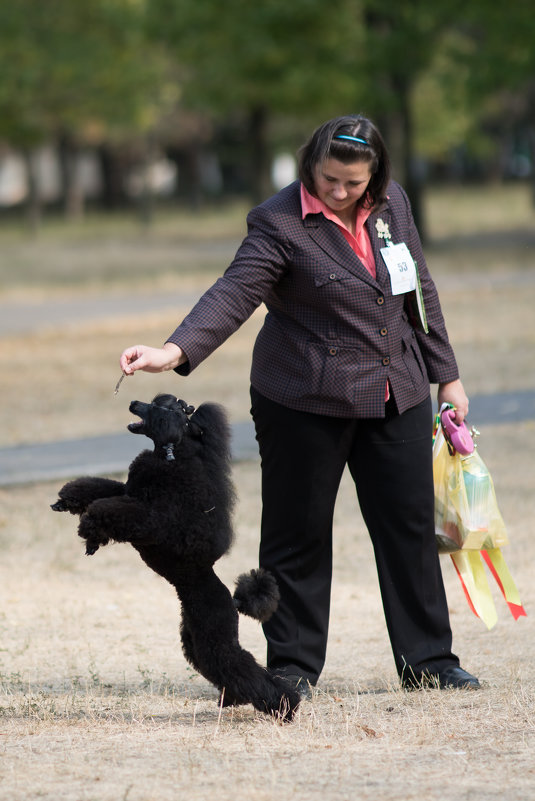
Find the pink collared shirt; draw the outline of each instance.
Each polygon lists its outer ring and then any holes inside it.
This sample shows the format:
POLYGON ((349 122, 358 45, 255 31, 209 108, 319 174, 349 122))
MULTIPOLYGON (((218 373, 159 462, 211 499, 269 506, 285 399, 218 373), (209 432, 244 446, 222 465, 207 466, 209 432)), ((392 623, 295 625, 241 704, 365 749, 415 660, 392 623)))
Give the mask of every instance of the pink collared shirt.
POLYGON ((303 219, 309 214, 321 213, 328 219, 334 222, 339 228, 350 246, 374 279, 376 275, 376 268, 374 255, 368 233, 365 227, 365 223, 371 212, 370 209, 358 207, 356 218, 355 237, 351 232, 334 212, 323 202, 309 193, 301 182, 301 202, 303 219))

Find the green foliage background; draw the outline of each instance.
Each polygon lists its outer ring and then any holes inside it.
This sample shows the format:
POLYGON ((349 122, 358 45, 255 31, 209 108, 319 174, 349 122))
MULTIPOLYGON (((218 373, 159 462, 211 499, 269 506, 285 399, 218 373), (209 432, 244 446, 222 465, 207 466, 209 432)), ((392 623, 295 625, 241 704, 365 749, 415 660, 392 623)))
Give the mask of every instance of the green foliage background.
POLYGON ((492 160, 510 130, 523 129, 535 150, 535 17, 530 0, 515 0, 506 6, 475 0, 468 4, 455 0, 404 0, 403 4, 384 0, 264 0, 260 3, 234 0, 88 0, 77 4, 70 0, 15 0, 0 7, 0 140, 20 150, 61 139, 75 146, 108 143, 135 144, 141 155, 155 145, 210 143, 222 128, 242 131, 243 159, 250 164, 251 185, 256 195, 267 193, 269 160, 276 149, 295 148, 312 127, 333 115, 360 110, 377 120, 386 136, 400 178, 415 192, 415 178, 410 174, 416 157, 443 160, 457 147, 492 160))

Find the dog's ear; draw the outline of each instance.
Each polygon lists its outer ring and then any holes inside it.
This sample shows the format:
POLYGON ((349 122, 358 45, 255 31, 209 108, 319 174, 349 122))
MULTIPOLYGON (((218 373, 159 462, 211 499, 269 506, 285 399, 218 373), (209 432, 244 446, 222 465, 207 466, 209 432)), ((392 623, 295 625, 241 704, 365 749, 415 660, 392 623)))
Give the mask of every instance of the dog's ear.
POLYGON ((223 407, 218 404, 208 402, 200 405, 189 419, 190 428, 194 424, 199 428, 204 435, 204 437, 209 439, 215 449, 229 451, 230 431, 228 421, 223 407))
POLYGON ((194 419, 190 419, 188 425, 189 430, 191 434, 194 438, 201 438, 203 434, 203 429, 194 419))

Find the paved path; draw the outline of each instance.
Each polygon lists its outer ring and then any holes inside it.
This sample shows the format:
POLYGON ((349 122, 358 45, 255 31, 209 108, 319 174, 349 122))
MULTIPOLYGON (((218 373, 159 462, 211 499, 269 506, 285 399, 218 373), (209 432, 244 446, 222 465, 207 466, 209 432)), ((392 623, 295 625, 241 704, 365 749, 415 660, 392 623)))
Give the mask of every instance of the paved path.
MULTIPOLYGON (((0 450, 0 486, 17 485, 42 481, 69 478, 87 474, 95 475, 125 473, 132 459, 142 450, 154 447, 148 439, 125 432, 116 434, 32 445, 21 445, 0 450)), ((252 422, 235 423, 232 429, 232 458, 241 461, 257 458, 258 455, 252 422)))
MULTIPOLYGON (((147 439, 124 433, 33 445, 16 446, 0 450, 0 486, 17 485, 47 480, 64 479, 85 474, 112 474, 125 472, 132 459, 142 450, 153 445, 147 439)), ((493 424, 511 423, 535 418, 535 390, 472 397, 470 403, 470 421, 478 427, 493 424)), ((232 427, 232 458, 237 461, 257 459, 258 455, 252 421, 235 423, 232 427)))

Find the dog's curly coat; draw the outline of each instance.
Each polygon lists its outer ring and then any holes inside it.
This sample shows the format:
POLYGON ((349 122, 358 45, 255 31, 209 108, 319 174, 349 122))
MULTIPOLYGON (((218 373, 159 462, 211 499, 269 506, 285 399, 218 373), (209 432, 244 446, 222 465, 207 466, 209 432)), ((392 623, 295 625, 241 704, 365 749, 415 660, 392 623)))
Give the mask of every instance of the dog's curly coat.
POLYGON ((231 513, 234 502, 234 492, 230 475, 229 428, 224 410, 218 404, 204 403, 197 410, 171 395, 157 395, 150 404, 133 400, 129 409, 142 420, 127 427, 131 432, 145 435, 154 441, 154 451, 145 450, 135 458, 130 467, 126 483, 99 477, 82 477, 64 485, 51 509, 80 515, 78 533, 86 542, 86 553, 90 555, 111 540, 131 543, 146 564, 174 586, 180 599, 182 612, 181 637, 184 654, 197 671, 220 690, 222 705, 252 703, 256 709, 290 720, 301 699, 294 688, 283 679, 271 674, 238 644, 238 610, 260 620, 267 620, 278 604, 278 590, 273 576, 259 569, 238 577, 234 597, 214 573, 212 564, 230 549, 233 536, 231 513))

